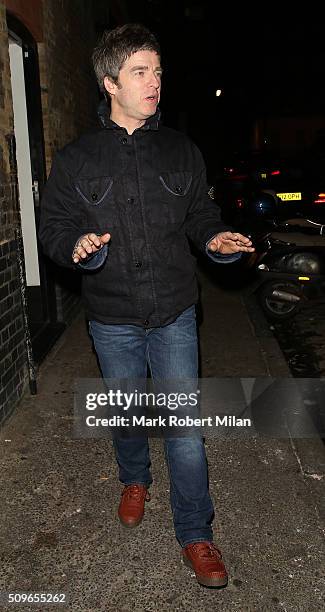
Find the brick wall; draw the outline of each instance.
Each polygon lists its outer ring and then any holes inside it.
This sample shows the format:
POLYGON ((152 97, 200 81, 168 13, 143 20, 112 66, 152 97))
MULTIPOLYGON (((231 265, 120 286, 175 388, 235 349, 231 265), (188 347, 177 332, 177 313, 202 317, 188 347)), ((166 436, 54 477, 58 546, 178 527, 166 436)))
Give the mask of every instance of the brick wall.
MULTIPOLYGON (((40 70, 47 174, 49 172, 54 152, 89 128, 97 124, 96 110, 98 101, 96 82, 91 63, 91 52, 96 40, 94 25, 95 20, 94 7, 99 10, 101 2, 93 3, 89 0, 46 0, 43 4, 43 24, 44 42, 38 45, 40 70)), ((72 318, 77 304, 78 286, 79 278, 67 278, 66 271, 57 269, 57 293, 58 319, 67 322, 72 318), (74 292, 70 291, 73 282, 74 292)))
MULTIPOLYGON (((46 161, 46 168, 49 173, 53 152, 96 123, 97 91, 90 60, 91 51, 96 39, 94 24, 106 22, 109 8, 107 0, 99 0, 95 3, 91 0, 43 0, 43 15, 37 15, 37 31, 42 33, 44 41, 38 43, 46 161)), ((0 0, 0 385, 0 422, 11 412, 22 394, 27 382, 27 362, 24 338, 22 311, 17 264, 17 248, 15 240, 15 230, 20 221, 17 200, 17 186, 15 160, 9 155, 8 136, 13 134, 13 118, 5 0, 0 0)), ((77 294, 70 291, 72 281, 65 271, 58 270, 57 298, 59 319, 68 322, 72 317, 78 303, 77 294)), ((7 1, 8 7, 15 14, 14 6, 20 7, 18 16, 24 23, 24 11, 28 4, 21 2, 11 2, 7 1)))
POLYGON ((96 123, 97 90, 90 59, 92 49, 96 39, 93 23, 93 12, 91 0, 81 2, 77 0, 46 0, 43 5, 43 22, 44 42, 38 45, 39 50, 43 113, 47 168, 49 170, 53 153, 87 129, 96 123))
POLYGON ((21 395, 27 378, 27 372, 22 313, 16 252, 15 233, 15 228, 19 222, 16 197, 16 176, 14 159, 9 155, 8 136, 13 130, 13 119, 7 33, 5 7, 0 1, 0 421, 6 416, 14 406, 21 395))
POLYGON ((14 240, 3 242, 0 246, 0 357, 0 420, 7 416, 14 407, 17 401, 21 396, 27 377, 26 357, 19 285, 18 280, 16 256, 16 242, 14 240))

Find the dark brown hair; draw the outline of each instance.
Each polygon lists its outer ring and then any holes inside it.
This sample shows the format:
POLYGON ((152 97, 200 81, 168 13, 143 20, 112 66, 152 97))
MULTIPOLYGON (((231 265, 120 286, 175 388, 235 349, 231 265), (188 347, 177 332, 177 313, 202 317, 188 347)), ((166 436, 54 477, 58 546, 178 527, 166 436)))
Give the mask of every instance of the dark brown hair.
POLYGON ((104 79, 107 75, 113 82, 117 84, 120 70, 127 59, 134 53, 141 50, 155 51, 160 57, 160 47, 158 42, 154 35, 146 28, 140 24, 131 23, 122 26, 110 31, 104 31, 101 39, 95 48, 92 55, 93 66, 97 79, 100 90, 105 93, 104 79))

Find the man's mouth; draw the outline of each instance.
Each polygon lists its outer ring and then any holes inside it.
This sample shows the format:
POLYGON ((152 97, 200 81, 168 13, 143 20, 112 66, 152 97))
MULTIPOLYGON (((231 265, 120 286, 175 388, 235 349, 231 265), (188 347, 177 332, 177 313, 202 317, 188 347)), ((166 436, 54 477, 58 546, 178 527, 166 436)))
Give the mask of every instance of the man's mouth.
POLYGON ((158 101, 158 97, 153 95, 151 96, 146 96, 148 97, 144 98, 150 102, 156 102, 158 101))

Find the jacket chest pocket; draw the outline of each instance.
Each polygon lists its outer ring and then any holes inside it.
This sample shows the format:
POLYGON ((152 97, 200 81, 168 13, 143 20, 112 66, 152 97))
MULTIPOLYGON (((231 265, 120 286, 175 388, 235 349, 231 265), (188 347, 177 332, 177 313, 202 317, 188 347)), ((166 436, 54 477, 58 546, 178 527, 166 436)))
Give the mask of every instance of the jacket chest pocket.
POLYGON ((162 188, 162 196, 163 200, 167 206, 167 210, 168 216, 171 221, 180 221, 185 218, 189 204, 189 198, 192 181, 192 173, 184 171, 180 171, 178 172, 165 172, 160 174, 159 178, 162 188))
POLYGON ((79 198, 82 202, 86 211, 88 222, 107 223, 112 224, 116 218, 116 208, 114 204, 113 191, 113 178, 109 176, 100 176, 102 177, 86 178, 80 178, 75 181, 75 187, 79 198))

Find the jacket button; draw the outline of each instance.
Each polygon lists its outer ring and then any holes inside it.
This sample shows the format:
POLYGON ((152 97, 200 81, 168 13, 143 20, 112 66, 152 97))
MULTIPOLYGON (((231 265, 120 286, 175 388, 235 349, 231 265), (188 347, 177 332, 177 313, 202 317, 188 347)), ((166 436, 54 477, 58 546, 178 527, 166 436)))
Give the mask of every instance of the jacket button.
POLYGON ((135 198, 131 197, 127 199, 127 203, 129 204, 133 204, 134 203, 134 199, 135 198))
POLYGON ((97 193, 93 193, 91 196, 93 201, 96 201, 98 199, 98 195, 97 193))
POLYGON ((144 325, 147 326, 149 325, 149 320, 146 319, 144 322, 144 325))
POLYGON ((182 187, 181 186, 177 186, 176 185, 175 190, 177 193, 182 193, 183 191, 182 187))
POLYGON ((121 142, 123 145, 127 144, 127 138, 125 137, 124 136, 121 140, 121 142))
POLYGON ((142 262, 138 261, 135 262, 135 267, 138 268, 140 268, 142 266, 142 262))

